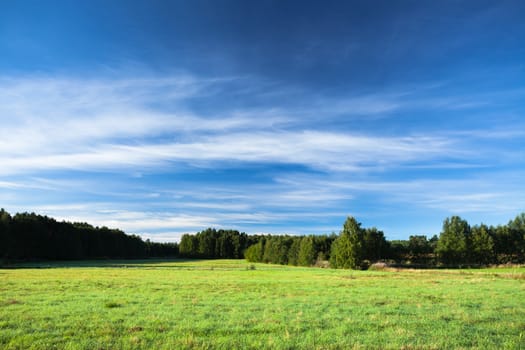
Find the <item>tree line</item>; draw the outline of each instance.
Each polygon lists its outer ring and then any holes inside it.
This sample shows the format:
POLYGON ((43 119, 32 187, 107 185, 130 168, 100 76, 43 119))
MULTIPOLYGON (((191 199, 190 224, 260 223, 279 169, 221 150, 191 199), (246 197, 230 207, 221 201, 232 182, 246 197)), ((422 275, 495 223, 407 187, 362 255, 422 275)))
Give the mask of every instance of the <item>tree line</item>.
POLYGON ((156 243, 148 240, 144 241, 138 235, 127 235, 121 230, 104 227, 95 227, 86 223, 59 222, 55 219, 33 213, 18 213, 12 216, 3 209, 0 209, 0 259, 7 263, 14 260, 70 260, 108 258, 140 258, 174 256, 178 256, 178 243, 156 243))
POLYGON ((317 264, 321 264, 329 258, 330 254, 330 247, 335 239, 335 235, 323 235, 291 236, 287 235, 275 236, 267 235, 265 236, 259 236, 258 242, 247 249, 245 253, 245 258, 251 262, 259 262, 288 265, 311 266, 317 264))
POLYGON ((375 228, 362 229, 360 224, 352 216, 346 220, 341 234, 296 236, 261 236, 258 242, 247 249, 244 256, 248 261, 301 266, 315 266, 339 268, 365 268, 368 262, 391 259, 396 255, 388 241, 386 240, 383 232, 375 228))
POLYGON ((525 212, 519 215, 505 225, 489 226, 483 224, 472 226, 457 215, 444 220, 440 236, 411 235, 408 240, 387 240, 383 232, 374 227, 365 229, 354 217, 348 217, 340 234, 294 236, 288 235, 249 235, 240 231, 209 228, 195 234, 184 234, 179 243, 158 243, 143 239, 136 235, 127 235, 122 230, 96 227, 86 223, 59 222, 52 218, 31 213, 19 213, 13 216, 1 208, 0 213, 0 259, 5 261, 38 259, 55 260, 104 258, 136 258, 159 257, 246 259, 253 262, 306 266, 329 266, 336 268, 362 269, 377 261, 416 266, 471 266, 510 263, 525 263, 525 212))
POLYGON ((435 250, 436 254, 443 263, 448 264, 488 264, 505 263, 509 262, 514 263, 525 263, 525 213, 522 213, 514 219, 509 221, 507 225, 493 226, 489 226, 482 224, 471 227, 467 221, 455 216, 446 219, 443 224, 443 229, 440 236, 435 250))
POLYGON ((213 258, 224 259, 240 259, 244 258, 244 253, 247 248, 258 241, 258 236, 251 236, 236 230, 226 230, 209 228, 195 234, 186 234, 182 235, 179 246, 179 256, 186 258, 204 258, 209 259, 213 258))
POLYGON ((522 213, 506 225, 492 226, 482 225, 470 226, 467 221, 456 215, 446 219, 439 237, 435 235, 429 239, 424 235, 411 235, 408 240, 386 240, 384 233, 376 228, 363 228, 355 218, 347 217, 340 235, 308 236, 295 237, 285 236, 276 236, 262 237, 256 244, 249 247, 245 253, 246 259, 253 262, 265 262, 281 264, 310 266, 328 261, 331 267, 340 268, 363 269, 378 261, 385 261, 397 264, 417 266, 479 266, 493 264, 516 263, 525 263, 525 213, 522 213))

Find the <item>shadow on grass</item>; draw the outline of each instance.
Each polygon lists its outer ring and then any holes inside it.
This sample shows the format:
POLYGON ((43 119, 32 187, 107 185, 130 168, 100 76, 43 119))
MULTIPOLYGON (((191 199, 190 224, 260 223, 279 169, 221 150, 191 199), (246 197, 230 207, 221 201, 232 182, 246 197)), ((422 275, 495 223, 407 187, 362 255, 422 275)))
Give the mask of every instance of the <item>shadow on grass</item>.
POLYGON ((201 259, 192 259, 174 258, 172 259, 115 259, 85 260, 63 261, 43 261, 21 262, 16 262, 0 265, 0 269, 42 269, 65 268, 157 268, 164 268, 168 269, 177 268, 183 269, 202 268, 202 265, 189 265, 188 263, 194 262, 195 263, 206 261, 201 259))

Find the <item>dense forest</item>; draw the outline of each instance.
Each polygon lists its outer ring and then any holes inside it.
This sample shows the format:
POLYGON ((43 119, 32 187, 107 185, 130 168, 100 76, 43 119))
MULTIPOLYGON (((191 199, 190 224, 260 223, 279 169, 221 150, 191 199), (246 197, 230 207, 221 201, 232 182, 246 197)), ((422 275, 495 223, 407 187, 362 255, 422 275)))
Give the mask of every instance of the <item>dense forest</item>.
POLYGON ((94 227, 86 223, 59 222, 52 218, 31 213, 19 213, 13 216, 1 208, 0 213, 0 258, 5 263, 22 260, 68 260, 106 258, 136 258, 178 256, 178 245, 174 243, 156 243, 142 240, 139 236, 126 234, 120 230, 103 227, 94 227))
POLYGON ((250 261, 289 265, 312 266, 330 266, 336 268, 350 268, 357 269, 366 268, 371 264, 378 261, 384 261, 395 264, 419 267, 448 266, 480 266, 492 264, 517 263, 525 263, 525 212, 506 225, 494 226, 480 225, 470 226, 467 221, 455 216, 446 219, 439 237, 435 235, 429 239, 424 235, 411 235, 408 240, 386 240, 384 233, 376 228, 362 228, 360 223, 352 216, 347 219, 340 234, 299 236, 279 235, 248 235, 234 231, 208 229, 194 235, 189 234, 183 235, 180 244, 180 255, 184 257, 215 258, 239 258, 243 256, 250 261))
POLYGON ((105 258, 136 258, 159 257, 247 259, 252 262, 260 262, 291 265, 362 269, 377 261, 384 261, 391 264, 410 265, 415 267, 450 266, 478 266, 508 263, 525 263, 525 213, 520 214, 506 225, 493 226, 481 225, 470 226, 467 221, 457 216, 445 219, 441 233, 430 238, 423 235, 413 235, 407 240, 386 240, 384 233, 376 228, 365 228, 353 217, 347 218, 340 234, 295 236, 287 235, 248 235, 243 232, 210 228, 194 234, 183 234, 180 243, 157 243, 142 240, 139 236, 126 234, 120 230, 94 226, 84 223, 59 222, 46 216, 24 213, 12 216, 1 208, 0 213, 0 258, 5 262, 23 260, 59 260, 105 258))

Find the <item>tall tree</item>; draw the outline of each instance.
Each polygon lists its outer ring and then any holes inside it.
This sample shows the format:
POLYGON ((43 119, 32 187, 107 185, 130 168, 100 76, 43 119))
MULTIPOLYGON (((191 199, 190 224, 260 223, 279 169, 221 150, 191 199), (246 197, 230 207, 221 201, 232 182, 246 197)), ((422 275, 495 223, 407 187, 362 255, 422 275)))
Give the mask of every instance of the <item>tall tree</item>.
POLYGON ((291 265, 296 266, 300 263, 298 263, 300 244, 301 246, 302 237, 298 236, 300 237, 293 237, 293 240, 291 245, 288 251, 288 264, 291 265))
POLYGON ((444 220, 442 231, 440 235, 437 247, 437 253, 444 264, 460 264, 468 262, 469 258, 470 232, 470 228, 469 224, 458 216, 453 216, 444 220))
POLYGON ((337 239, 333 242, 330 261, 331 266, 335 268, 343 268, 360 269, 363 261, 363 248, 362 244, 363 238, 363 231, 359 222, 358 223, 354 217, 348 217, 343 226, 343 230, 337 239))
POLYGON ((262 237, 261 240, 257 243, 252 245, 246 249, 244 254, 246 259, 250 262, 262 262, 263 260, 264 248, 264 242, 262 237))
POLYGON ((388 243, 386 240, 383 232, 374 227, 363 230, 362 244, 363 248, 363 258, 371 262, 374 262, 384 258, 387 254, 388 248, 388 243))
POLYGON ((305 266, 310 266, 314 264, 316 257, 316 252, 314 246, 314 238, 311 236, 305 236, 301 239, 300 243, 298 257, 298 265, 305 266))
POLYGON ((513 254, 517 262, 521 262, 525 261, 525 213, 522 213, 518 215, 517 214, 516 218, 508 223, 508 227, 512 238, 513 254))
POLYGON ((200 257, 207 258, 214 258, 216 249, 216 233, 215 229, 209 228, 197 234, 198 240, 198 253, 200 257))
POLYGON ((11 218, 10 214, 2 208, 0 211, 0 259, 7 259, 8 248, 9 240, 9 229, 11 218))
POLYGON ((186 257, 196 257, 198 253, 198 241, 196 237, 196 236, 188 234, 183 234, 179 245, 179 252, 181 256, 186 257))
POLYGON ((163 256, 176 256, 178 244, 148 243, 144 242, 139 236, 126 234, 122 231, 105 227, 99 228, 83 223, 57 222, 55 219, 33 213, 19 213, 11 217, 5 210, 0 210, 0 257, 16 260, 37 259, 57 260, 95 258, 139 258, 149 256, 156 256, 156 251, 162 251, 163 256), (151 249, 152 247, 161 249, 151 249))
POLYGON ((489 229, 486 225, 482 224, 479 226, 473 226, 471 234, 471 253, 472 261, 481 264, 487 264, 495 261, 494 252, 494 241, 489 233, 489 229))

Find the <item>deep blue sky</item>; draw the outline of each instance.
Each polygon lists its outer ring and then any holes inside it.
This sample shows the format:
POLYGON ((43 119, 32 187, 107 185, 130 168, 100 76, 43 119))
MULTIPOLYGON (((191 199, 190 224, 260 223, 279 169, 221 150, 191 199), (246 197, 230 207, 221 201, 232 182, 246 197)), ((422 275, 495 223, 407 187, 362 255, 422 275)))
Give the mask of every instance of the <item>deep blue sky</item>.
POLYGON ((120 228, 158 241, 177 240, 181 233, 212 227, 234 228, 251 233, 338 233, 346 216, 353 215, 365 225, 383 229, 389 239, 406 238, 412 234, 437 234, 446 216, 459 215, 473 223, 503 224, 525 209, 525 2, 516 1, 125 1, 3 1, 0 7, 0 205, 11 212, 33 211, 62 219, 83 221, 120 228))

